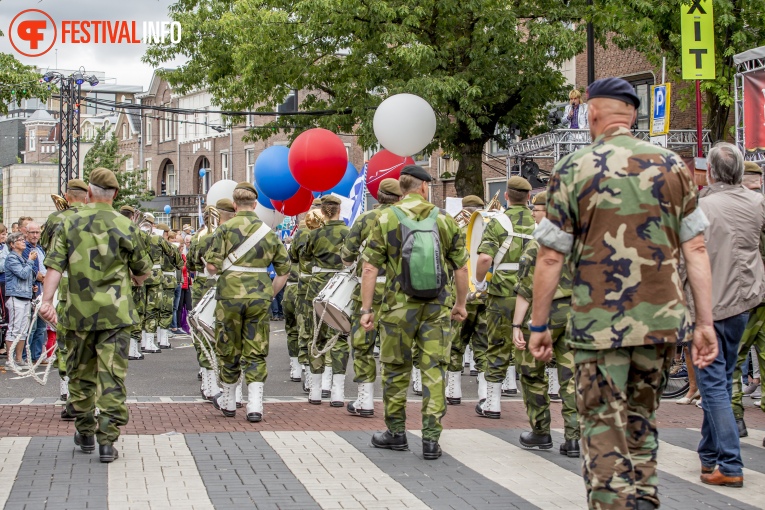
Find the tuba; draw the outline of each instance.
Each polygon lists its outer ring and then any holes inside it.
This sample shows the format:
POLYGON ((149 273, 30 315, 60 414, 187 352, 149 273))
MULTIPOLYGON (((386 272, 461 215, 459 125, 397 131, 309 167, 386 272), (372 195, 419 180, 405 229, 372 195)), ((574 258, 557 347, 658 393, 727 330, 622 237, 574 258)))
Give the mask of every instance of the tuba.
POLYGON ((51 194, 51 197, 57 210, 62 211, 67 210, 69 207, 68 201, 65 198, 55 194, 51 194))
POLYGON ((210 205, 205 208, 203 215, 203 219, 204 225, 207 230, 207 232, 211 233, 215 231, 220 223, 220 211, 214 206, 210 205))
POLYGON ((313 209, 308 212, 305 219, 306 226, 311 230, 314 230, 324 225, 326 220, 324 216, 319 209, 313 209))
POLYGON ((486 211, 497 211, 504 212, 504 208, 499 200, 500 191, 497 191, 492 199, 486 207, 486 211))
POLYGON ((467 227, 471 219, 472 213, 465 209, 462 209, 454 218, 457 224, 461 229, 467 227))

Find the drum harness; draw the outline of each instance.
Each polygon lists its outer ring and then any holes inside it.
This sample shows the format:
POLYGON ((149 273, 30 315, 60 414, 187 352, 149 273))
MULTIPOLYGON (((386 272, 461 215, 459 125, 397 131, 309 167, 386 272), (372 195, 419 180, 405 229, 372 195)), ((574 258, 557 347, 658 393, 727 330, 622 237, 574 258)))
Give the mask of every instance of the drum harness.
MULTIPOLYGON (((42 353, 37 362, 26 367, 20 367, 15 362, 15 350, 17 345, 20 341, 25 340, 25 349, 28 361, 32 359, 29 341, 32 333, 33 326, 37 320, 42 302, 42 294, 36 298, 32 300, 32 307, 33 311, 26 336, 20 335, 13 340, 8 358, 10 368, 17 376, 25 378, 30 377, 41 385, 46 385, 52 368, 57 359, 56 353, 57 347, 56 342, 51 349, 42 353), (37 369, 45 358, 47 361, 47 365, 41 378, 37 373, 37 369)), ((62 275, 66 275, 65 271, 62 275)))
POLYGON ((493 261, 494 271, 518 271, 520 267, 520 263, 500 263, 509 249, 515 237, 527 240, 533 240, 533 235, 515 233, 514 230, 513 225, 509 217, 503 213, 496 216, 497 220, 507 233, 508 235, 500 247, 493 261))

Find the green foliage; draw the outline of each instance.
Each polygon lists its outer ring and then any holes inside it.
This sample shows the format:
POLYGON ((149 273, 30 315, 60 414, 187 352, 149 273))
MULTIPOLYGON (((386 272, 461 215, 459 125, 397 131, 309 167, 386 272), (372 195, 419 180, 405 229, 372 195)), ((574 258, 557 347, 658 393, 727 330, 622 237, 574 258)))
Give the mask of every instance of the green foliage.
POLYGON ((41 75, 39 75, 34 67, 21 64, 13 55, 5 53, 0 53, 0 114, 6 114, 8 111, 8 105, 14 101, 18 102, 23 99, 38 98, 45 101, 50 96, 51 90, 47 83, 40 83, 41 75))
POLYGON ((126 204, 135 207, 141 207, 141 201, 148 201, 152 199, 144 176, 146 172, 138 168, 132 171, 120 170, 120 166, 129 156, 119 156, 118 140, 114 134, 107 134, 106 129, 102 128, 97 131, 93 145, 86 155, 83 162, 83 179, 88 183, 90 174, 95 168, 103 167, 113 171, 117 178, 120 187, 118 195, 113 204, 116 209, 126 204))
MULTIPOLYGON (((633 48, 645 54, 652 64, 660 66, 663 57, 667 58, 667 80, 676 83, 681 83, 681 37, 680 22, 681 8, 690 9, 691 0, 668 0, 657 2, 642 0, 596 0, 599 5, 594 24, 601 30, 604 41, 607 32, 613 33, 613 41, 622 48, 633 48)), ((734 104, 734 76, 736 72, 733 55, 765 44, 765 0, 714 0, 715 53, 716 57, 716 80, 701 81, 702 92, 705 96, 704 109, 707 114, 707 126, 712 132, 713 141, 723 139, 732 132, 728 125, 728 119, 734 104)), ((673 88, 673 95, 677 90, 680 100, 679 107, 684 108, 695 102, 695 90, 691 82, 683 82, 689 86, 673 88)))
POLYGON ((495 138, 503 146, 507 140, 496 132, 498 126, 516 125, 525 136, 542 129, 548 102, 565 98, 563 75, 555 68, 584 49, 582 27, 572 28, 584 15, 585 1, 533 0, 529 1, 485 0, 241 0, 178 0, 170 9, 170 17, 184 26, 181 44, 151 46, 143 59, 158 67, 178 56, 188 57, 187 63, 163 73, 177 92, 184 93, 206 87, 223 109, 273 111, 294 88, 300 90, 300 110, 330 110, 325 116, 279 116, 262 129, 253 130, 252 137, 265 139, 273 134, 272 127, 295 135, 309 127, 325 127, 336 132, 357 133, 362 147, 376 146, 372 125, 375 107, 392 94, 408 92, 420 95, 433 105, 438 121, 437 134, 428 151, 441 147, 461 161, 456 180, 458 193, 483 195, 481 156, 485 143, 495 138))

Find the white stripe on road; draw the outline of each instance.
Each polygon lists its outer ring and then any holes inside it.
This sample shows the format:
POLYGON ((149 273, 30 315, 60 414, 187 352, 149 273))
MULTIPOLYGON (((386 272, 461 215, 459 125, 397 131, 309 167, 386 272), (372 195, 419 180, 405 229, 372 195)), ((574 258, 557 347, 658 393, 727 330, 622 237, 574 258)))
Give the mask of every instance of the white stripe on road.
POLYGON ((0 508, 4 508, 13 486, 13 483, 16 479, 26 449, 30 441, 31 437, 8 437, 4 438, 0 438, 0 508))
POLYGON ((176 508, 214 510, 192 455, 181 433, 175 435, 142 435, 122 436, 116 445, 121 459, 108 465, 108 510, 129 510, 157 508, 176 508))
POLYGON ((322 508, 364 508, 368 506, 415 509, 429 509, 426 505, 369 460, 364 454, 333 432, 309 432, 261 432, 262 436, 281 458, 290 470, 305 487, 309 493, 322 508))
MULTIPOLYGON (((545 459, 545 455, 532 453, 479 430, 464 430, 452 429, 442 431, 439 442, 444 452, 474 471, 500 485, 516 495, 541 508, 582 508, 586 506, 585 488, 581 477, 545 459), (547 481, 543 485, 538 482, 543 479, 547 481)), ((410 431, 417 435, 421 435, 419 431, 410 431)), ((549 454, 557 456, 557 451, 549 454)))

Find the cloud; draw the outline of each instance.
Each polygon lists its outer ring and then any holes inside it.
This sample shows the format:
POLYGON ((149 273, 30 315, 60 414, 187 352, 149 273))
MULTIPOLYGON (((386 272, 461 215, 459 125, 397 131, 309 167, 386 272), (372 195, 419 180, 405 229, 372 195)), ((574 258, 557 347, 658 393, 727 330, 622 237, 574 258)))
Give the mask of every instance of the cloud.
MULTIPOLYGON (((89 72, 101 71, 105 73, 109 83, 118 83, 122 85, 139 85, 147 89, 153 70, 151 66, 140 61, 147 47, 142 44, 61 44, 61 22, 65 20, 82 20, 137 21, 137 37, 142 37, 142 25, 144 21, 151 22, 169 21, 168 8, 176 0, 66 0, 41 0, 37 3, 26 0, 2 0, 2 8, 0 12, 0 28, 5 36, 0 38, 0 52, 12 54, 23 63, 46 69, 78 69, 82 66, 89 72), (58 39, 53 49, 39 57, 26 57, 19 54, 10 43, 9 28, 12 19, 19 13, 30 8, 39 9, 47 13, 55 22, 59 31, 58 39)), ((173 67, 180 62, 171 62, 166 67, 173 67)))

